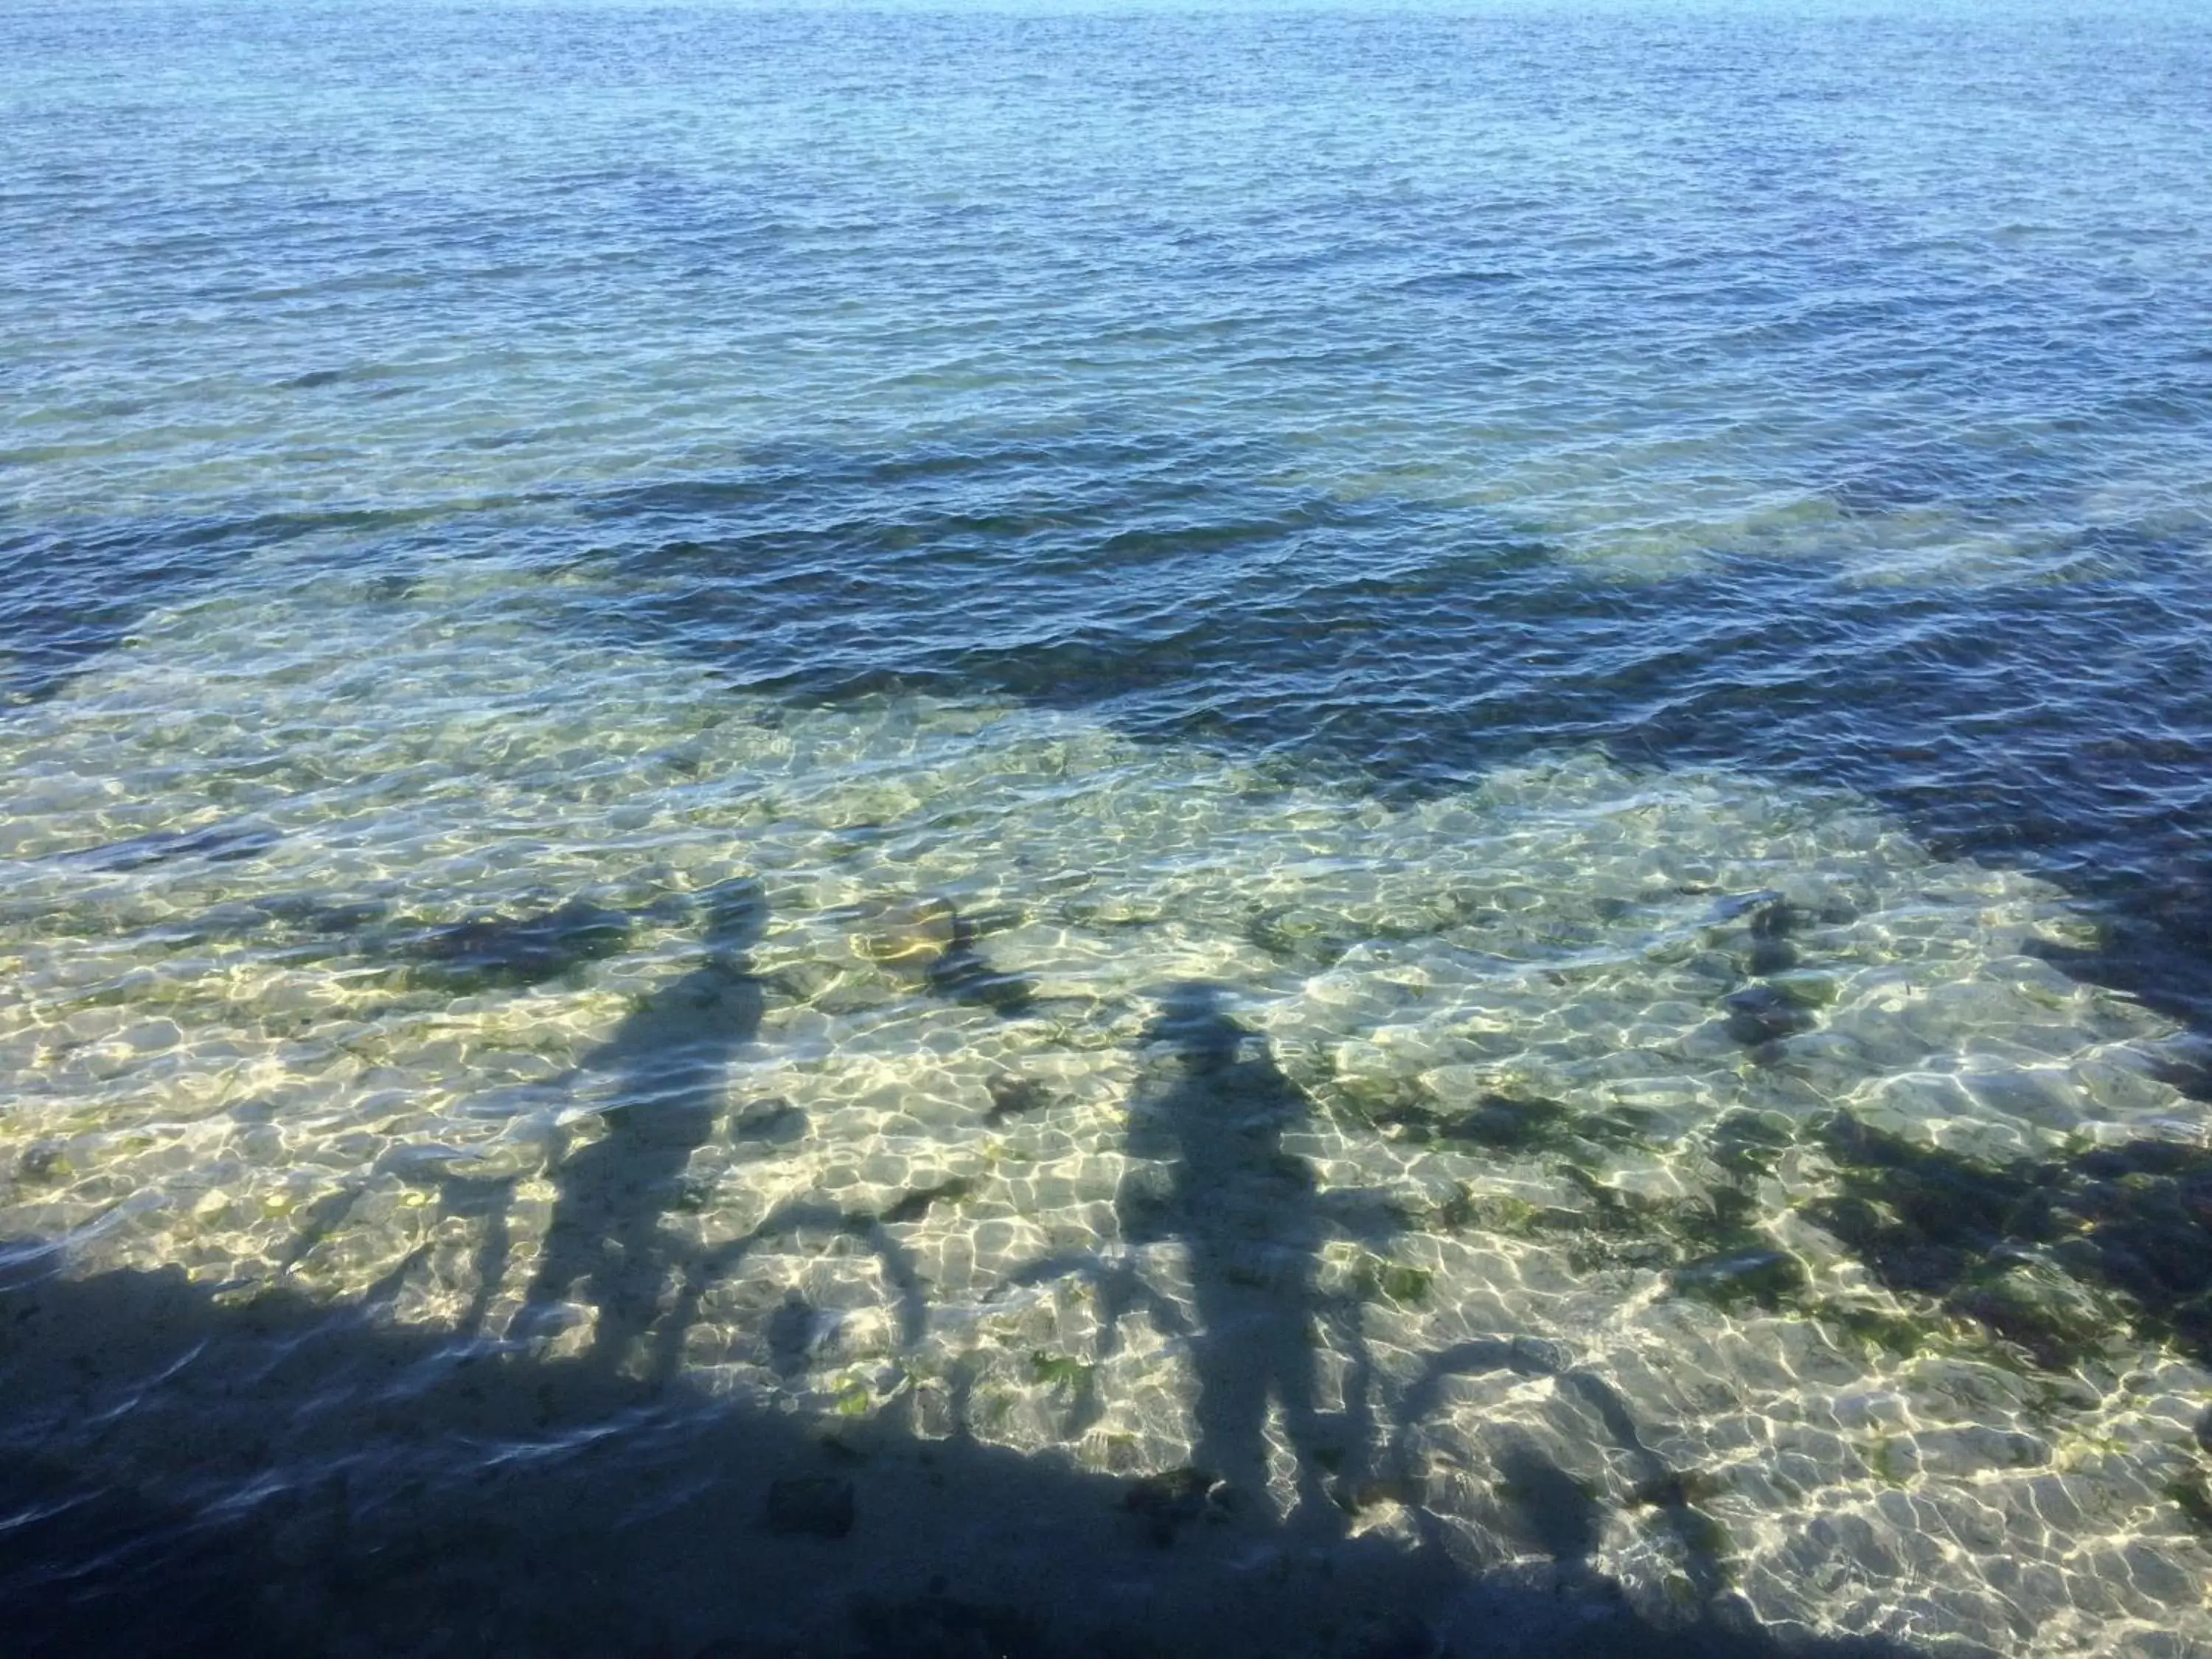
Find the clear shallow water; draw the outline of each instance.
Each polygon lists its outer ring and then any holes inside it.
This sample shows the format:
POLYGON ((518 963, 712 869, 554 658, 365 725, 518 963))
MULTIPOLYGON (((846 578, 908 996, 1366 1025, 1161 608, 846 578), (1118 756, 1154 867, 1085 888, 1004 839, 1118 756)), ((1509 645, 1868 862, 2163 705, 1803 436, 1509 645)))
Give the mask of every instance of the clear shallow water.
POLYGON ((783 1650, 1431 1650, 1435 1644, 1868 1642, 2041 1653, 2203 1650, 2205 1109, 2187 1093, 2203 1012, 2203 554, 2212 514, 2200 23, 2182 10, 2129 18, 1522 12, 1136 15, 124 8, 9 17, 0 130, 8 712, 0 1201, 11 1249, 10 1598, 40 1630, 339 1651, 783 1650))

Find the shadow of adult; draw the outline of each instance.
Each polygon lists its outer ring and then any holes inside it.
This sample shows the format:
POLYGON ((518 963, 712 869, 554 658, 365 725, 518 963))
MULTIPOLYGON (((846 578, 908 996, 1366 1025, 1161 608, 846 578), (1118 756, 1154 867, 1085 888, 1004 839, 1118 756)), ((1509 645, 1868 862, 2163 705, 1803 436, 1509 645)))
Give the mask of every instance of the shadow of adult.
POLYGON ((1195 981, 1171 988, 1144 1035, 1164 1069, 1133 1099, 1127 1149, 1141 1164, 1125 1182, 1117 1201, 1124 1238, 1133 1246, 1173 1237, 1187 1249, 1196 1320, 1189 1341, 1199 1385, 1194 1466, 1239 1497, 1262 1493, 1269 1484, 1269 1406, 1279 1407, 1297 1462, 1296 1524, 1334 1531, 1341 1520, 1322 1488, 1326 1463, 1338 1452, 1318 1401, 1315 1344, 1326 1311, 1316 1276, 1326 1220, 1307 1165, 1282 1148, 1283 1135, 1307 1121, 1313 1103, 1281 1071, 1262 1042, 1230 1017, 1220 988, 1195 981))
POLYGON ((683 1332, 659 1316, 666 1291, 686 1278, 689 1267, 672 1248, 662 1218, 682 1198, 682 1182, 693 1152, 713 1135, 724 1110, 728 1063, 758 1035, 764 995, 746 953, 764 933, 768 906, 758 883, 740 879, 713 888, 704 897, 706 957, 625 1018, 609 1040, 580 1062, 586 1086, 605 1091, 605 1135, 563 1159, 542 1262, 527 1295, 526 1317, 539 1322, 586 1280, 597 1319, 586 1358, 611 1371, 631 1363, 660 1325, 643 1374, 661 1381, 673 1370, 683 1332))

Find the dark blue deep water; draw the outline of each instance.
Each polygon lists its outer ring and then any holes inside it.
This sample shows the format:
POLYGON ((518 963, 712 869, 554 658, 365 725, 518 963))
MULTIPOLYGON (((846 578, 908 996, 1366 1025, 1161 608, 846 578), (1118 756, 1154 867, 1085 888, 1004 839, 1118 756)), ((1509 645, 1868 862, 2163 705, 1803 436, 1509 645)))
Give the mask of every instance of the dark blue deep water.
POLYGON ((2118 913, 2110 974, 2206 1016, 2204 546, 2212 517, 2212 313, 2198 187, 2212 135, 2203 21, 2190 9, 1522 8, 782 12, 744 7, 130 7, 40 8, 9 18, 4 198, 7 635, 18 692, 40 696, 177 584, 239 580, 257 551, 310 535, 379 568, 490 548, 620 572, 597 625, 677 643, 741 682, 827 697, 886 684, 998 691, 1092 708, 1127 729, 1315 757, 1395 790, 1429 787, 1516 752, 1590 742, 1638 761, 1720 760, 1866 791, 1948 848, 2033 866, 2118 913))
POLYGON ((1738 1650, 2207 1653, 2202 1407, 2212 1343, 2202 1041, 2212 1036, 2212 21, 2190 3, 762 6, 88 2, 0 11, 0 914, 8 972, 0 1100, 3 1365, 0 1590, 46 1651, 958 1654, 1738 1650), (1957 993, 1935 1025, 1883 1000, 1936 974, 1957 993), (1226 1152, 1195 1125, 1237 1110, 1264 1125, 1226 1152), (1194 1172, 1256 1218, 1228 1243, 1194 1172), (1367 1298, 1333 1371, 1328 1310, 1367 1298), (1345 1218, 1387 1193, 1395 1243, 1345 1218))

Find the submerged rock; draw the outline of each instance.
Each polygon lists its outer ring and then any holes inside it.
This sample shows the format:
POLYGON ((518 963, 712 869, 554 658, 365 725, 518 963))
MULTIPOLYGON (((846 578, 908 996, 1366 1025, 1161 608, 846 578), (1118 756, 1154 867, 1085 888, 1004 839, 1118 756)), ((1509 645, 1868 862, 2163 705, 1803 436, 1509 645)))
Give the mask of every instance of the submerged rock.
POLYGON ((1748 1047, 1757 1047, 1813 1029, 1818 1024, 1814 1014, 1781 989, 1771 985, 1756 985, 1732 993, 1723 1000, 1727 1032, 1732 1039, 1748 1047))
POLYGON ((932 992, 957 1001, 989 1007, 1009 1017, 1028 1012, 1034 1000, 1035 984, 1025 976, 1004 973, 993 965, 975 945, 975 928, 946 898, 933 896, 896 901, 871 914, 858 938, 860 953, 901 978, 923 984, 932 992))
POLYGON ((1714 924, 1731 922, 1767 907, 1782 905, 1784 902, 1783 896, 1778 890, 1762 889, 1753 892, 1725 896, 1715 901, 1708 915, 1708 922, 1714 924))
POLYGON ((903 974, 923 976, 959 942, 960 924, 956 908, 946 899, 934 896, 893 902, 870 916, 857 941, 861 953, 871 961, 903 974))
POLYGON ((26 1148, 18 1158, 15 1170, 15 1181, 25 1186, 41 1185, 62 1181, 76 1173, 65 1141, 57 1139, 38 1141, 26 1148))
POLYGON ((1752 939, 1747 967, 1753 975, 1771 975, 1788 971, 1798 963, 1798 951, 1789 938, 1798 924, 1800 915, 1786 898, 1777 896, 1749 912, 1748 927, 1752 939))

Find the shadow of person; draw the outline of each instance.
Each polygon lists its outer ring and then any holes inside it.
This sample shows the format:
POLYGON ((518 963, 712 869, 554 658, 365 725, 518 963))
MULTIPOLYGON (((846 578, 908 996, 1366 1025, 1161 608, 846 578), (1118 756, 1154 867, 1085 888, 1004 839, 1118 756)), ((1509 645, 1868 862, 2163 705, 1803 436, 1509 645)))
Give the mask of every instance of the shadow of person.
POLYGON ((1340 1529, 1341 1518, 1322 1488, 1327 1465, 1338 1453, 1319 1407, 1315 1349, 1325 1310, 1316 1276, 1325 1220, 1307 1165, 1282 1149, 1283 1133, 1307 1121, 1312 1103, 1276 1066, 1264 1042, 1229 1017, 1220 988, 1197 981, 1171 988, 1144 1035, 1147 1044, 1165 1051, 1164 1073, 1133 1098, 1127 1150, 1139 1160, 1116 1200, 1124 1237, 1133 1246, 1173 1237, 1187 1249, 1196 1320, 1189 1341, 1198 1379, 1194 1467, 1237 1496, 1256 1496, 1268 1486, 1270 1402, 1279 1407, 1297 1462, 1295 1523, 1301 1528, 1340 1529))
POLYGON ((704 895, 706 958, 627 1017, 607 1042, 585 1057, 579 1069, 611 1097, 602 1109, 605 1135, 563 1159, 541 1265, 526 1295, 525 1319, 540 1320, 586 1280, 597 1319, 586 1358, 611 1372, 624 1366, 661 1323, 660 1337, 644 1368, 647 1379, 663 1382, 673 1369, 683 1333, 659 1316, 665 1291, 689 1270, 672 1249, 662 1218, 682 1197, 681 1183, 693 1152, 710 1138, 724 1109, 727 1064, 758 1033, 763 994, 745 953, 765 931, 767 903, 757 882, 724 883, 704 895))

